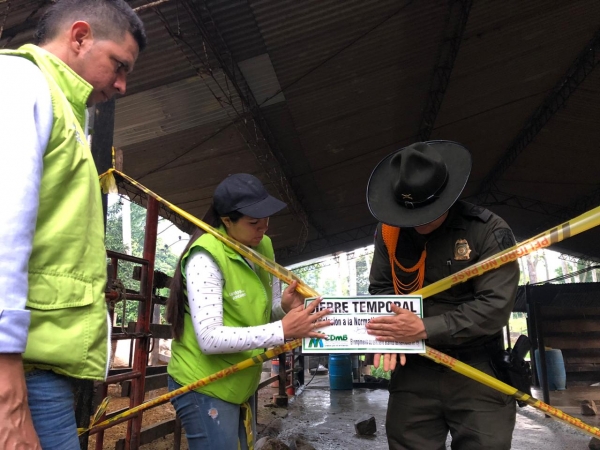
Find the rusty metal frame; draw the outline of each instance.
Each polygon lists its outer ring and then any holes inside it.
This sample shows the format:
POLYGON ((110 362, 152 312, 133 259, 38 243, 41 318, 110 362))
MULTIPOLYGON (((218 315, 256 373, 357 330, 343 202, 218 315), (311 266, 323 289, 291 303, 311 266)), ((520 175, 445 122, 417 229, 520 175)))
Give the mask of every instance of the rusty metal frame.
MULTIPOLYGON (((135 407, 144 402, 145 390, 145 381, 146 367, 148 363, 148 350, 151 339, 150 328, 153 306, 152 302, 154 271, 157 238, 159 203, 155 198, 148 198, 143 254, 143 258, 148 261, 147 266, 143 266, 140 287, 141 294, 145 296, 145 300, 140 305, 135 331, 143 335, 136 340, 132 370, 140 372, 140 377, 132 379, 132 394, 130 398, 130 407, 135 407)), ((140 444, 139 440, 142 423, 142 413, 134 417, 128 424, 125 446, 127 450, 137 450, 140 444)))
MULTIPOLYGON (((151 339, 150 325, 152 320, 154 267, 158 226, 158 201, 153 198, 148 198, 147 203, 146 225, 144 241, 143 258, 137 258, 132 256, 109 251, 107 253, 112 262, 112 277, 116 280, 118 269, 118 261, 121 260, 134 262, 142 266, 140 286, 140 294, 126 294, 125 298, 139 301, 138 316, 134 334, 125 332, 111 337, 115 340, 131 338, 136 343, 130 371, 120 374, 109 376, 104 383, 99 384, 97 398, 103 399, 107 396, 108 384, 129 380, 132 382, 132 391, 130 397, 130 408, 137 406, 144 402, 146 370, 148 363, 148 350, 151 339)), ((125 449, 130 450, 138 450, 140 445, 142 413, 125 419, 129 420, 125 442, 125 449)), ((97 432, 95 450, 102 450, 104 445, 104 428, 97 432)), ((107 301, 113 301, 119 296, 110 291, 107 295, 107 301)), ((110 307, 111 325, 114 318, 114 309, 110 307)), ((120 421, 111 425, 117 425, 120 421)))

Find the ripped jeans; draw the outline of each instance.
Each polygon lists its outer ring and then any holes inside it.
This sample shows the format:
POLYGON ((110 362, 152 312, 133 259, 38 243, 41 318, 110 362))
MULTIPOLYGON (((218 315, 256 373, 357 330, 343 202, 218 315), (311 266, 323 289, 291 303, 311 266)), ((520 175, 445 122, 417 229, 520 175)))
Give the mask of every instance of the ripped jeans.
MULTIPOLYGON (((248 448, 245 429, 240 405, 234 404, 193 391, 191 391, 170 399, 183 425, 190 450, 237 450, 239 441, 241 450, 247 450, 248 448)), ((256 443, 255 407, 253 395, 248 401, 252 410, 252 432, 256 443)), ((168 381, 168 387, 171 391, 182 387, 169 376, 168 381)))

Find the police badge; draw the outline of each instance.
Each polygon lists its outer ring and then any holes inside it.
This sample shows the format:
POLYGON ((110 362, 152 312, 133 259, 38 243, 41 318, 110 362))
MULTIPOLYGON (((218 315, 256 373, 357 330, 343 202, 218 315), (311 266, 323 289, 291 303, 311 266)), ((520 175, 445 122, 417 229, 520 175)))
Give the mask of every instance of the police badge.
POLYGON ((465 260, 469 260, 470 256, 471 250, 468 243, 466 239, 458 239, 455 244, 454 257, 455 260, 460 261, 465 260))

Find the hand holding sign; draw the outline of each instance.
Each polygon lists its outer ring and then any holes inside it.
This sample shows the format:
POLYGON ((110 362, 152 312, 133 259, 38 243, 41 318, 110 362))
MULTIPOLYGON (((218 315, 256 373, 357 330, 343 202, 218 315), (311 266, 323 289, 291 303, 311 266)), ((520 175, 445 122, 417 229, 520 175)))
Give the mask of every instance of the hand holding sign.
POLYGON ((323 298, 319 298, 312 302, 305 308, 302 304, 292 309, 282 320, 282 325, 285 338, 300 338, 304 337, 319 338, 326 338, 327 335, 318 331, 318 329, 331 325, 332 321, 321 319, 326 315, 331 313, 331 309, 326 309, 316 312, 315 310, 323 298))
MULTIPOLYGON (((412 312, 392 304, 392 310, 396 315, 373 318, 366 326, 367 332, 371 335, 375 335, 379 341, 415 341, 428 338, 422 319, 412 312)), ((384 354, 383 363, 383 367, 385 371, 394 370, 397 363, 397 354, 384 354)), ((381 354, 375 354, 374 359, 374 366, 379 368, 381 354)), ((406 362, 406 358, 404 354, 400 354, 400 364, 403 366, 406 362)))
POLYGON ((392 303, 391 308, 395 315, 383 316, 374 318, 366 324, 368 334, 376 336, 378 341, 412 342, 422 340, 427 338, 427 334, 422 319, 412 312, 402 308, 392 303))

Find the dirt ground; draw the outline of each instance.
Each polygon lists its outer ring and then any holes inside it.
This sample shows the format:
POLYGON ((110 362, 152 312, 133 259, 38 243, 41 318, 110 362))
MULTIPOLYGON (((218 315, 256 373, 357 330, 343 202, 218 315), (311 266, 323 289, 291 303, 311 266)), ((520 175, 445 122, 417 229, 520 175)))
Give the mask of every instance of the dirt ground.
MULTIPOLYGON (((272 403, 273 395, 277 393, 277 389, 268 387, 259 391, 257 410, 257 430, 259 434, 264 427, 277 418, 285 417, 288 409, 275 407, 272 403)), ((142 427, 147 426, 175 418, 175 410, 169 402, 165 404, 143 412, 142 427)), ((116 441, 126 437, 127 421, 105 430, 104 434, 103 449, 110 450, 115 449, 116 441)), ((118 410, 129 406, 129 398, 120 396, 120 386, 110 384, 108 393, 111 398, 107 412, 118 410)), ((140 450, 173 450, 173 433, 165 437, 141 446, 140 450)), ((147 392, 146 401, 167 393, 167 388, 147 392)), ((88 450, 95 450, 96 436, 92 435, 89 440, 88 450)), ((181 450, 188 450, 187 440, 182 435, 181 450)))

